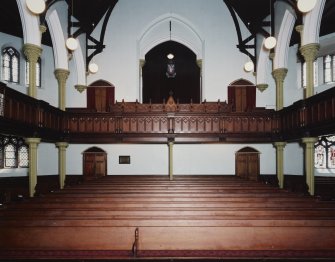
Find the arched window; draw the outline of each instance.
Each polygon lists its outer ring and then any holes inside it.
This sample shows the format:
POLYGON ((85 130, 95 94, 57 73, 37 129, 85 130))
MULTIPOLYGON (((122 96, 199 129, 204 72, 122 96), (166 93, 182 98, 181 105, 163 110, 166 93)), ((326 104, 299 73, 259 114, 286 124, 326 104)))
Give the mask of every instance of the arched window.
POLYGON ((18 83, 19 81, 19 66, 20 56, 18 51, 12 47, 7 47, 2 50, 2 73, 3 71, 2 79, 6 81, 11 82, 18 83))
POLYGON ((315 145, 315 168, 319 168, 322 169, 324 168, 335 169, 335 136, 322 136, 324 137, 320 137, 318 141, 315 145))
POLYGON ((29 147, 25 145, 21 145, 18 150, 18 166, 21 167, 28 167, 29 165, 28 148, 29 147))
POLYGON ((25 168, 29 166, 29 161, 28 146, 22 138, 9 136, 0 136, 0 168, 16 168, 20 167, 25 168))
MULTIPOLYGON (((36 64, 36 85, 37 87, 41 87, 41 60, 39 57, 38 60, 36 64)), ((26 86, 29 86, 29 61, 26 60, 25 67, 25 82, 26 86)))

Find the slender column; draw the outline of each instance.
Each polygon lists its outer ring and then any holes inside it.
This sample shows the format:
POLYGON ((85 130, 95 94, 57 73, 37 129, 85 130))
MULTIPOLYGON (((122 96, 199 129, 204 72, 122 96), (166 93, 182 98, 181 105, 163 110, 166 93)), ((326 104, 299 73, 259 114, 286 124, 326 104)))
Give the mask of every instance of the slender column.
POLYGON ((285 68, 280 68, 273 70, 272 74, 275 80, 276 84, 276 109, 277 111, 282 109, 283 107, 283 90, 284 80, 286 76, 288 70, 285 68))
POLYGON ((38 46, 31 44, 28 43, 23 45, 23 51, 29 63, 29 84, 28 95, 35 98, 37 97, 36 82, 36 64, 42 52, 42 49, 38 46))
POLYGON ((58 153, 59 157, 58 162, 59 175, 59 179, 60 189, 63 189, 65 184, 66 170, 66 148, 68 147, 68 143, 64 142, 58 142, 57 144, 56 142, 56 147, 58 147, 58 153))
POLYGON ((59 108, 64 111, 65 110, 66 102, 66 94, 65 90, 66 86, 66 81, 69 75, 69 70, 57 68, 54 72, 54 73, 58 82, 59 96, 59 108))
POLYGON ((286 146, 286 142, 275 142, 274 145, 276 148, 276 168, 277 176, 279 184, 279 187, 282 188, 284 187, 284 148, 286 146))
POLYGON ((26 142, 29 146, 29 152, 28 150, 29 158, 29 195, 30 197, 34 197, 36 185, 37 185, 37 147, 41 140, 40 138, 26 138, 25 140, 26 142))
POLYGON ((145 65, 146 61, 144 59, 140 59, 139 62, 139 88, 140 86, 139 91, 139 98, 142 103, 143 101, 143 66, 145 65))
POLYGON ((203 72, 202 63, 202 59, 198 59, 196 62, 200 70, 200 78, 199 80, 200 84, 199 82, 200 86, 200 101, 202 101, 202 95, 203 97, 202 88, 202 70, 203 72))
POLYGON ((172 142, 168 142, 169 152, 169 179, 172 180, 173 180, 173 147, 174 143, 172 142))
POLYGON ((307 98, 314 95, 314 61, 316 58, 320 47, 319 44, 315 43, 311 43, 300 47, 300 52, 304 58, 306 63, 306 89, 305 98, 307 98))
POLYGON ((313 137, 304 137, 306 138, 302 138, 302 141, 305 145, 305 152, 304 150, 305 158, 305 169, 306 179, 306 183, 308 186, 308 190, 310 194, 310 195, 314 195, 314 145, 318 139, 313 137))

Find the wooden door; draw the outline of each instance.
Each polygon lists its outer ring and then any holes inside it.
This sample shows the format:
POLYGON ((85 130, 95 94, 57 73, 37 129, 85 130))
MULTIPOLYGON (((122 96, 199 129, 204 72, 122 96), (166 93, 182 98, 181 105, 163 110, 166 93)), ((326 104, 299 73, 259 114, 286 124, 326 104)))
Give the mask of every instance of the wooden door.
POLYGON ((98 178, 107 175, 107 154, 104 152, 89 152, 87 151, 83 153, 83 170, 84 180, 90 180, 98 178))
POLYGON ((257 181, 259 177, 259 169, 260 171, 259 164, 259 152, 255 151, 251 152, 244 152, 245 149, 236 153, 235 162, 236 175, 242 178, 248 179, 250 180, 257 181))

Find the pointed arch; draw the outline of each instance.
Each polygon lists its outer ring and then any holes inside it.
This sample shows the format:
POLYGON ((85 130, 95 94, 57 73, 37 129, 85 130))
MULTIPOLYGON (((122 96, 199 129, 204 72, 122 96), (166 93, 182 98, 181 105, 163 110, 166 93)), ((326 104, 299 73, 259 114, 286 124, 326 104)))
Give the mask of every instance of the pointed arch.
POLYGON ((32 14, 28 9, 26 5, 26 1, 24 0, 16 0, 20 14, 23 31, 24 41, 25 44, 30 43, 28 44, 33 44, 37 46, 41 46, 41 34, 39 24, 39 17, 35 15, 32 14))
POLYGON ((314 7, 312 11, 309 12, 304 15, 304 25, 303 29, 301 42, 301 46, 312 43, 319 43, 319 31, 320 29, 322 16, 326 0, 318 0, 315 7, 314 7))
POLYGON ((186 19, 175 14, 168 13, 152 21, 144 30, 140 35, 139 40, 139 59, 144 59, 146 53, 154 47, 162 43, 167 41, 172 40, 181 44, 187 47, 195 53, 198 59, 202 59, 203 55, 203 42, 200 36, 196 31, 190 22, 186 20, 186 19), (172 30, 170 35, 169 25, 171 21, 172 30))

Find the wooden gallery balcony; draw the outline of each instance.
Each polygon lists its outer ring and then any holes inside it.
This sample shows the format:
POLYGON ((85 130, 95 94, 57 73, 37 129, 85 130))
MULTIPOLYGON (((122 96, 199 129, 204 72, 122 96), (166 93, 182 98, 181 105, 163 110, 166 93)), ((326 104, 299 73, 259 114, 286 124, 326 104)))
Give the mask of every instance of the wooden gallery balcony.
POLYGON ((316 136, 335 132, 335 89, 333 88, 305 100, 301 100, 280 111, 276 111, 262 108, 256 108, 243 112, 236 112, 232 104, 224 102, 204 102, 200 104, 182 104, 176 103, 171 96, 166 103, 158 104, 143 104, 136 102, 118 102, 110 106, 107 112, 98 112, 82 108, 68 108, 64 112, 43 101, 29 97, 8 87, 0 82, 0 122, 1 132, 26 137, 39 137, 46 141, 54 142, 63 140, 73 143, 165 143, 172 141, 179 143, 216 143, 221 142, 233 143, 270 142, 283 140, 292 140, 311 135, 316 136))

